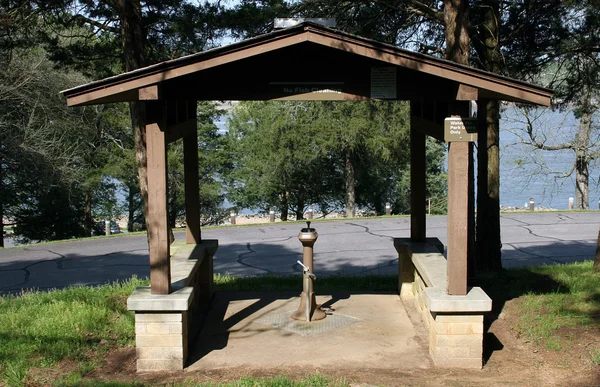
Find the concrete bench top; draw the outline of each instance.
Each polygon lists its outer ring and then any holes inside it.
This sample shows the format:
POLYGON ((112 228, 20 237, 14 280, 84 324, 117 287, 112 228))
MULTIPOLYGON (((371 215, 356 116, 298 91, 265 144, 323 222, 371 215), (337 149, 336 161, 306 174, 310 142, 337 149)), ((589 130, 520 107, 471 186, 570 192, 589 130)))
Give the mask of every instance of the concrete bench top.
POLYGON ((428 287, 435 287, 444 289, 446 288, 447 274, 447 261, 444 256, 431 247, 431 251, 413 252, 412 257, 412 262, 428 287))
POLYGON ((129 310, 140 311, 187 311, 193 299, 193 287, 188 286, 190 280, 195 274, 203 260, 208 256, 214 255, 218 247, 218 240, 203 240, 201 244, 188 244, 184 241, 175 241, 171 246, 171 256, 170 260, 171 270, 171 283, 172 293, 164 295, 155 295, 151 294, 150 287, 141 287, 136 289, 127 300, 127 305, 129 310))
POLYGON ((172 289, 180 289, 189 285, 188 279, 192 278, 205 256, 210 256, 214 255, 218 247, 218 240, 203 240, 201 244, 188 244, 183 240, 173 242, 171 246, 171 257, 170 261, 171 267, 171 279, 172 289))
POLYGON ((437 313, 468 313, 466 314, 489 312, 492 308, 492 301, 488 295, 479 287, 475 287, 469 288, 467 295, 448 295, 445 288, 433 287, 428 287, 424 289, 424 300, 425 304, 430 311, 437 313))
POLYGON ((468 289, 467 295, 448 295, 446 290, 447 278, 447 260, 440 252, 439 247, 435 241, 428 241, 425 243, 415 243, 403 238, 396 238, 394 242, 397 250, 404 248, 409 249, 411 254, 411 261, 427 287, 424 290, 424 301, 427 307, 431 312, 442 313, 479 313, 491 311, 492 305, 492 301, 486 293, 479 287, 473 287, 468 289))
POLYGON ((177 290, 169 294, 161 295, 151 294, 151 290, 150 287, 139 287, 130 295, 127 301, 128 310, 137 311, 162 311, 166 312, 183 311, 187 311, 188 310, 193 298, 193 287, 186 287, 177 290))

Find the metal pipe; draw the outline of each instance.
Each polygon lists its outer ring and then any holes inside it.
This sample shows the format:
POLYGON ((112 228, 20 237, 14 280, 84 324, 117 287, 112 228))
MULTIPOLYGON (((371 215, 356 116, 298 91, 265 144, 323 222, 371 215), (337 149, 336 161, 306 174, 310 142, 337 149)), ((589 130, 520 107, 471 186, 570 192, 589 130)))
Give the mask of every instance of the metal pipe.
MULTIPOLYGON (((309 322, 311 321, 312 300, 310 299, 313 298, 309 296, 307 297, 306 308, 306 321, 309 322)), ((309 275, 308 276, 308 271, 304 273, 305 279, 305 286, 307 290, 307 294, 309 295, 311 294, 310 289, 310 285, 311 279, 309 275)))

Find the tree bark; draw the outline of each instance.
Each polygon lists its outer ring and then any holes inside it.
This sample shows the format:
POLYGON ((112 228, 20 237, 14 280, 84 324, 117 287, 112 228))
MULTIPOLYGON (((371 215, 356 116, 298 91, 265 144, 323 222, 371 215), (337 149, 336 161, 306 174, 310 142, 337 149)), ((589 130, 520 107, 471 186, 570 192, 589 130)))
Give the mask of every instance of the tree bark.
MULTIPOLYGON (((500 219, 499 213, 500 209, 499 190, 500 184, 499 121, 499 102, 494 100, 479 100, 478 105, 478 114, 483 130, 480 134, 478 142, 478 180, 476 249, 477 253, 477 269, 484 271, 498 271, 502 269, 501 254, 500 219)), ((481 12, 482 19, 477 30, 477 39, 474 39, 474 45, 483 68, 488 71, 495 73, 501 73, 501 57, 499 49, 499 33, 500 11, 498 0, 482 0, 479 5, 481 12)))
POLYGON ((385 215, 386 213, 384 208, 382 199, 381 195, 378 195, 374 200, 374 204, 375 211, 377 215, 385 215))
POLYGON ((91 190, 92 189, 88 188, 85 193, 84 206, 84 228, 87 236, 92 236, 93 219, 92 218, 92 197, 91 190))
POLYGON ((129 186, 128 189, 128 224, 127 229, 128 227, 128 232, 133 232, 134 230, 135 208, 135 199, 134 201, 135 193, 133 187, 129 186))
POLYGON ((599 231, 597 245, 595 256, 594 264, 593 266, 595 271, 600 271, 600 229, 599 231))
MULTIPOLYGON (((130 71, 143 67, 147 65, 147 55, 146 57, 147 43, 146 34, 143 23, 140 0, 118 0, 116 3, 120 17, 120 25, 121 35, 124 52, 123 58, 125 70, 130 71)), ((143 204, 144 217, 146 225, 150 223, 148 217, 148 194, 147 171, 146 139, 145 126, 145 106, 143 102, 134 101, 129 103, 133 131, 137 170, 141 196, 143 204)))
POLYGON ((287 221, 288 219, 289 204, 288 201, 288 194, 287 192, 283 192, 280 196, 280 204, 281 220, 283 221, 287 221))
MULTIPOLYGON (((576 147, 575 151, 576 155, 576 201, 578 209, 589 209, 589 160, 588 149, 590 140, 591 122, 591 113, 589 109, 584 108, 580 119, 579 128, 576 141, 576 147)), ((584 106, 590 102, 584 102, 584 106)), ((589 98, 587 95, 583 98, 589 98)))
POLYGON ((499 185, 500 180, 499 171, 499 132, 498 128, 499 112, 499 101, 487 100, 479 100, 478 112, 481 124, 485 127, 480 134, 478 142, 478 178, 476 246, 477 250, 477 269, 483 271, 498 271, 502 270, 501 253, 499 185))
POLYGON ((296 216, 296 220, 303 220, 304 218, 304 200, 300 197, 298 197, 297 201, 296 216))
POLYGON ((4 201, 3 188, 4 190, 3 183, 3 160, 4 159, 0 158, 0 248, 4 248, 5 247, 4 242, 4 222, 3 224, 4 218, 4 201))
POLYGON ((355 217, 355 205, 356 201, 355 190, 355 172, 353 164, 350 156, 350 152, 347 152, 345 160, 345 177, 346 199, 346 217, 355 217))
POLYGON ((469 62, 470 38, 469 33, 468 4, 468 0, 444 0, 444 14, 445 34, 446 50, 445 55, 448 60, 468 66, 469 62))

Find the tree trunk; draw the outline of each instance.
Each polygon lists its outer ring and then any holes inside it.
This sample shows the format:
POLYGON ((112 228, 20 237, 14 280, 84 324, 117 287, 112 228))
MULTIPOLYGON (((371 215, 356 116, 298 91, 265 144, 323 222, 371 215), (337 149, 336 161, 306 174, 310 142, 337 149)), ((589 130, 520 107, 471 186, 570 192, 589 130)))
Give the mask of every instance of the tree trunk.
POLYGON ((600 229, 599 231, 597 245, 595 256, 594 264, 593 266, 595 271, 600 271, 600 229))
MULTIPOLYGON (((117 5, 120 15, 120 25, 124 55, 124 66, 126 71, 131 71, 146 66, 147 62, 146 54, 147 44, 146 33, 144 29, 140 0, 118 0, 117 5)), ((145 127, 145 106, 143 102, 134 101, 129 103, 132 126, 134 134, 134 142, 136 157, 136 163, 138 174, 138 178, 143 205, 144 217, 146 225, 150 224, 148 217, 148 195, 147 172, 146 138, 145 127)), ((172 229, 170 233, 172 237, 172 229)))
POLYGON ((92 197, 91 190, 92 189, 88 188, 85 194, 84 205, 84 228, 87 236, 92 236, 93 219, 92 218, 92 197))
POLYGON ((176 224, 177 213, 176 210, 175 205, 177 198, 177 194, 176 196, 175 190, 170 190, 169 194, 170 198, 168 200, 168 206, 169 210, 168 217, 168 225, 172 233, 172 229, 175 228, 176 224))
POLYGON ((345 177, 346 199, 346 217, 355 217, 355 199, 356 201, 355 192, 355 171, 350 156, 350 152, 347 152, 345 160, 345 177))
POLYGON ((3 227, 4 229, 3 216, 3 205, 1 201, 0 202, 0 248, 4 248, 5 247, 4 242, 4 232, 3 227))
POLYGON ((1 157, 0 160, 0 248, 4 248, 5 247, 4 242, 4 206, 3 201, 4 203, 3 186, 3 164, 1 157))
POLYGON ((134 187, 129 186, 128 189, 128 224, 127 229, 128 227, 128 232, 133 232, 134 230, 135 208, 135 192, 133 188, 134 187))
POLYGON ((444 14, 445 34, 446 50, 445 55, 448 60, 465 65, 469 66, 469 58, 470 42, 469 31, 468 8, 468 0, 444 0, 444 14))
POLYGON ((299 197, 297 200, 296 216, 296 220, 303 220, 304 218, 304 202, 303 198, 299 197))
POLYGON ((377 215, 385 215, 386 213, 383 204, 382 200, 381 195, 377 195, 377 196, 374 200, 374 205, 375 211, 377 215))
MULTIPOLYGON (((591 122, 591 109, 584 108, 581 118, 580 117, 579 129, 576 140, 576 147, 575 151, 576 155, 576 201, 578 209, 589 209, 589 160, 588 149, 590 140, 591 122)), ((585 96, 583 98, 589 99, 588 93, 584 92, 585 96)), ((584 101, 585 108, 589 103, 588 101, 584 101)))
MULTIPOLYGON (((480 119, 480 125, 484 126, 478 141, 478 163, 477 232, 476 236, 477 258, 477 269, 484 271, 498 271, 502 269, 501 254, 500 221, 500 203, 499 196, 500 178, 499 129, 499 102, 494 100, 480 100, 478 106, 478 115, 480 119)), ((501 56, 499 50, 499 31, 500 11, 498 0, 483 0, 480 4, 482 19, 477 30, 479 38, 474 40, 474 45, 484 69, 494 73, 501 73, 501 56)))
POLYGON ((477 238, 476 242, 477 252, 477 269, 484 271, 498 271, 502 270, 501 253, 499 183, 500 179, 499 172, 499 132, 498 128, 499 114, 499 102, 490 100, 480 100, 478 110, 480 121, 485 127, 480 134, 478 142, 478 186, 477 209, 477 238))
POLYGON ((288 219, 288 210, 289 206, 288 199, 288 194, 289 193, 285 192, 280 195, 280 204, 281 220, 283 221, 287 221, 288 219))

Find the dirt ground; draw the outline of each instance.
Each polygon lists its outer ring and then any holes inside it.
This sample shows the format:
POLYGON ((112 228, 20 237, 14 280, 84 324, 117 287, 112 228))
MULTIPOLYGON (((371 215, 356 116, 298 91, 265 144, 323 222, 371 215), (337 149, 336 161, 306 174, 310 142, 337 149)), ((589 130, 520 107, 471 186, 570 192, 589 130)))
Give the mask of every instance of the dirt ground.
MULTIPOLYGON (((280 375, 286 375, 292 378, 303 378, 310 374, 319 373, 334 379, 344 379, 352 386, 504 386, 508 385, 527 386, 600 386, 600 365, 591 364, 589 353, 593 345, 597 349, 600 345, 599 331, 571 330, 560 333, 570 338, 571 345, 558 351, 550 351, 537 347, 519 336, 514 313, 518 299, 507 302, 503 312, 492 321, 485 338, 485 364, 482 370, 461 370, 430 367, 423 369, 360 368, 339 366, 334 369, 318 367, 292 367, 282 368, 238 367, 197 371, 192 372, 186 371, 169 373, 135 374, 135 348, 121 348, 110 353, 102 367, 85 376, 86 380, 136 381, 149 384, 179 381, 218 382, 235 380, 244 377, 270 377, 280 375)), ((421 323, 418 311, 410 305, 406 305, 409 316, 417 333, 419 344, 426 348, 429 334, 421 323)))

